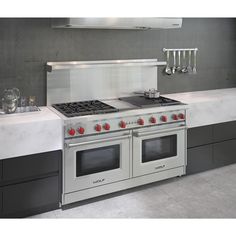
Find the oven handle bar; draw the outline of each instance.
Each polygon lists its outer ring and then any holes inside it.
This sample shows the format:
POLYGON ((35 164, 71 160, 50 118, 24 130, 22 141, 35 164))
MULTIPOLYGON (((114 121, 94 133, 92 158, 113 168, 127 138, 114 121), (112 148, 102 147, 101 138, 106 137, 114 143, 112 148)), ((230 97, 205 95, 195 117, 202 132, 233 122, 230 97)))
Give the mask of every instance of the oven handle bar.
POLYGON ((97 143, 106 142, 120 140, 130 138, 133 136, 131 135, 125 135, 123 136, 108 138, 97 140, 90 141, 78 143, 67 144, 67 148, 68 146, 69 148, 74 147, 86 145, 97 144, 97 143))
POLYGON ((133 132, 133 135, 136 137, 140 137, 149 135, 153 135, 162 133, 176 131, 184 129, 186 129, 186 126, 181 126, 181 127, 166 129, 155 131, 137 132, 133 132))

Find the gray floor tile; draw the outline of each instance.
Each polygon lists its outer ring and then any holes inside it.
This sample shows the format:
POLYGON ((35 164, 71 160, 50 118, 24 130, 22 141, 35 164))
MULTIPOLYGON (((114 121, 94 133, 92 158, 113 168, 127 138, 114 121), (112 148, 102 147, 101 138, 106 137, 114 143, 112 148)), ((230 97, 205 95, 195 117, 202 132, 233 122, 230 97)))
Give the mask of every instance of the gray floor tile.
POLYGON ((55 211, 51 211, 49 212, 48 212, 41 214, 36 215, 28 217, 29 218, 33 219, 38 218, 42 218, 42 219, 46 218, 50 218, 55 219, 56 217, 55 211))
POLYGON ((193 175, 167 180, 133 189, 90 200, 86 203, 80 203, 69 209, 63 210, 58 210, 34 216, 30 218, 236 218, 236 165, 231 165, 225 167, 193 175))

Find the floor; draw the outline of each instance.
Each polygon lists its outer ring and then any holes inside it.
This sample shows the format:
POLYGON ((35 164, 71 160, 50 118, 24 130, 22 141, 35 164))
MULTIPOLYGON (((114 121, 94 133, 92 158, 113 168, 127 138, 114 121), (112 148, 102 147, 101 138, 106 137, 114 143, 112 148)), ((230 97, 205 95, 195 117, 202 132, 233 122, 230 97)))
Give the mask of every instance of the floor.
POLYGON ((64 210, 57 210, 46 213, 33 216, 30 218, 236 218, 236 164, 228 166, 193 175, 167 180, 152 184, 112 194, 72 205, 74 207, 64 210))

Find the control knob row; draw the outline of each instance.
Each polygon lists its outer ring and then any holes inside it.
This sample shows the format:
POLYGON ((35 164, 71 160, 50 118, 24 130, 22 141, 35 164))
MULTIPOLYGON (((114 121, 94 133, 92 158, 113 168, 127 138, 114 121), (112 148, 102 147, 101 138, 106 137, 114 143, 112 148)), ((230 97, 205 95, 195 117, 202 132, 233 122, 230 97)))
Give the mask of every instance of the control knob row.
MULTIPOLYGON (((74 136, 76 132, 76 130, 72 128, 71 127, 68 131, 68 133, 70 136, 74 136)), ((78 133, 80 134, 84 134, 85 130, 83 127, 79 127, 77 130, 78 133)))
MULTIPOLYGON (((173 114, 172 117, 173 120, 184 119, 185 119, 185 115, 182 113, 178 114, 177 116, 177 114, 173 114)), ((161 117, 161 121, 166 122, 167 122, 168 118, 168 117, 164 115, 162 116, 161 117)))
MULTIPOLYGON (((172 117, 173 120, 184 119, 185 119, 185 115, 182 113, 178 114, 177 116, 177 114, 173 114, 172 117)), ((160 118, 160 119, 162 122, 166 122, 168 121, 168 117, 166 115, 162 115, 160 118)), ((152 117, 149 119, 150 123, 154 123, 153 124, 157 123, 157 119, 154 117, 152 117)), ((137 123, 140 125, 144 125, 144 119, 140 118, 141 119, 138 119, 137 123)))
MULTIPOLYGON (((98 123, 95 127, 95 129, 98 133, 99 132, 102 130, 102 126, 99 124, 98 123)), ((110 130, 110 124, 106 123, 103 125, 104 130, 105 129, 106 130, 110 130)))
MULTIPOLYGON (((173 120, 184 119, 185 119, 185 115, 182 113, 178 114, 173 114, 172 117, 173 120)), ((71 127, 68 131, 68 133, 70 136, 74 136, 76 134, 76 130, 72 128, 71 127)), ((100 124, 96 124, 95 129, 98 133, 99 132, 102 130, 102 126, 100 124)), ((103 126, 103 129, 108 131, 109 129, 110 131, 110 125, 109 123, 105 123, 103 126)), ((163 122, 167 122, 168 118, 166 115, 162 115, 160 118, 161 121, 163 122)), ((83 127, 79 127, 77 130, 78 133, 80 134, 84 134, 85 130, 83 127)), ((119 124, 120 128, 126 128, 126 122, 122 120, 119 124)), ((154 124, 157 123, 157 119, 155 117, 151 117, 149 121, 154 124)), ((139 118, 137 122, 140 125, 144 125, 144 123, 145 123, 143 118, 139 118)))

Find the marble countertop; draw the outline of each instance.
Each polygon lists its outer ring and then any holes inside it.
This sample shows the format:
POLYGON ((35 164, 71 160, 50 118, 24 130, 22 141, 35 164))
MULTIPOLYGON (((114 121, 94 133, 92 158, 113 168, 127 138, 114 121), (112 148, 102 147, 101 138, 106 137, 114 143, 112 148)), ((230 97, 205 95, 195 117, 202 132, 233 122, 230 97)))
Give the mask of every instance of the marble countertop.
POLYGON ((63 129, 62 120, 54 113, 46 107, 40 107, 40 111, 14 114, 2 115, 0 117, 0 159, 3 159, 32 154, 57 150, 62 149, 63 139, 63 129))
POLYGON ((198 127, 201 126, 208 125, 236 120, 236 88, 231 88, 227 89, 222 89, 201 91, 180 93, 172 94, 165 94, 164 96, 181 101, 182 102, 188 104, 187 115, 187 124, 188 128, 198 127))
POLYGON ((20 113, 6 114, 0 115, 0 126, 11 124, 15 124, 15 123, 19 124, 39 121, 45 121, 56 120, 60 119, 56 114, 46 107, 39 107, 40 111, 28 112, 20 113))
MULTIPOLYGON (((47 107, 40 107, 41 111, 35 112, 13 114, 0 116, 0 159, 8 158, 62 149, 63 147, 63 119, 52 110, 47 107)), ((168 94, 162 95, 170 98, 175 99, 187 104, 187 126, 189 128, 207 125, 236 120, 236 88, 231 88, 229 89, 223 89, 202 91, 168 94)), ((134 111, 126 111, 122 112, 122 116, 129 115, 134 111)), ((157 110, 160 111, 166 111, 174 108, 164 107, 157 110)), ((179 109, 184 108, 181 106, 176 106, 175 109, 179 109)), ((151 113, 153 109, 156 111, 156 108, 148 108, 151 113)))

